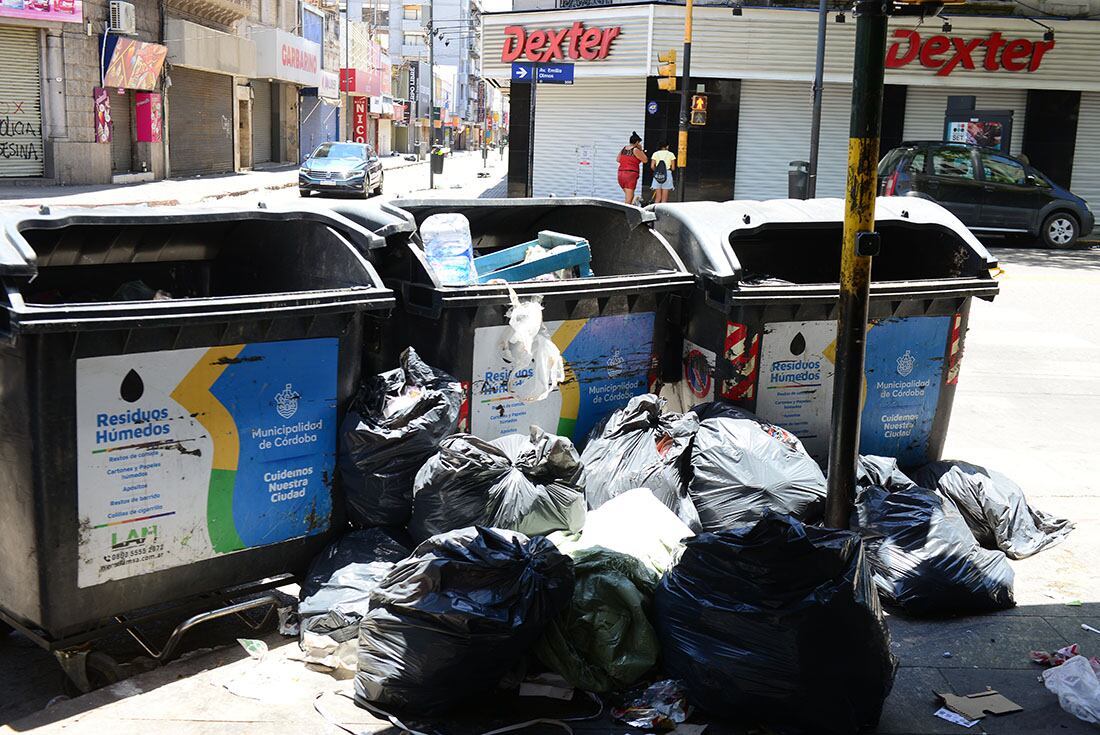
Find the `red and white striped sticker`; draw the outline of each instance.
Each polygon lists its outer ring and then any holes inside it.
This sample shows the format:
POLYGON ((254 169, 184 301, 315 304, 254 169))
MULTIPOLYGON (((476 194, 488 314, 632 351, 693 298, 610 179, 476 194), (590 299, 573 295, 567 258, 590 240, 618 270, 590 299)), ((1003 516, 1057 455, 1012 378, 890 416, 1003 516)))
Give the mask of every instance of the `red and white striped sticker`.
POLYGON ((759 335, 755 334, 749 341, 747 325, 729 322, 724 347, 724 354, 731 364, 731 378, 722 381, 721 397, 731 400, 749 400, 754 399, 758 368, 759 335))
POLYGON ((956 313, 953 320, 948 358, 947 384, 957 384, 960 370, 961 356, 961 314, 956 313))

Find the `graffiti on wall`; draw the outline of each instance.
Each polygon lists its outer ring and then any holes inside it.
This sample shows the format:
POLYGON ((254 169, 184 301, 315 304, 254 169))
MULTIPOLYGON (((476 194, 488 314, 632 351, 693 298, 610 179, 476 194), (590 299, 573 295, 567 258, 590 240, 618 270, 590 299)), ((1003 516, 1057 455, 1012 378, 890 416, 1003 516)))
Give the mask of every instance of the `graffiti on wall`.
POLYGON ((9 160, 42 160, 43 154, 41 127, 38 111, 34 103, 12 99, 0 99, 0 159, 9 160))

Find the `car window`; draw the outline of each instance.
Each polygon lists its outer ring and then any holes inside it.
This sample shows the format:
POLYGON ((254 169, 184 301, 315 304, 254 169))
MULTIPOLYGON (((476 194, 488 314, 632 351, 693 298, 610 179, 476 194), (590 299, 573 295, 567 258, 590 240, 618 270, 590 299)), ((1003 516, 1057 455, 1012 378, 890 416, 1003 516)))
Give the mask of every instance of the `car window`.
POLYGON ((361 144, 351 143, 324 143, 318 147, 314 154, 314 158, 365 158, 365 146, 361 144))
POLYGON ((966 179, 975 179, 976 176, 970 149, 948 149, 937 149, 933 154, 932 158, 933 174, 937 176, 954 177, 966 179))
POLYGON ((1018 162, 1005 157, 982 153, 981 157, 984 177, 987 182, 1005 184, 1014 184, 1021 185, 1026 183, 1026 174, 1024 166, 1018 162))
POLYGON ((878 168, 878 175, 885 176, 892 174, 895 168, 906 151, 902 148, 894 148, 887 153, 880 162, 878 168))
POLYGON ((914 155, 907 167, 907 171, 910 173, 924 173, 926 158, 925 152, 921 151, 914 154, 914 155))

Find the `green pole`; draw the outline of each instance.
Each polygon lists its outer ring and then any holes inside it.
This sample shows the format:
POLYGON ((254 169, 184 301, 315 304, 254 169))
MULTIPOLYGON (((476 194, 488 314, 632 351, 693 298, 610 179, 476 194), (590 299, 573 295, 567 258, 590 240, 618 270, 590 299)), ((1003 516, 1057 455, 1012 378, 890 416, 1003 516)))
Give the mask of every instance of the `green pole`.
POLYGON ((877 251, 877 238, 874 234, 877 169, 881 124, 888 3, 864 1, 856 3, 856 34, 840 281, 839 305, 826 508, 826 525, 836 528, 847 528, 854 504, 855 475, 858 456, 868 311, 871 258, 877 251))

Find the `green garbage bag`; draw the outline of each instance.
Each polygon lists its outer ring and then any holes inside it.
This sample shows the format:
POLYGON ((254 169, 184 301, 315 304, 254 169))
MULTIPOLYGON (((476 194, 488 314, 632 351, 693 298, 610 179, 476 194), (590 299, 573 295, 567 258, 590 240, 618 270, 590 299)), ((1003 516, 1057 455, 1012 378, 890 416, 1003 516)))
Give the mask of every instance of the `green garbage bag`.
POLYGON ((636 558, 600 547, 573 550, 575 582, 571 605, 551 623, 535 650, 541 662, 578 688, 601 693, 627 688, 635 683, 656 665, 660 644, 648 615, 659 578, 655 572, 636 558))

